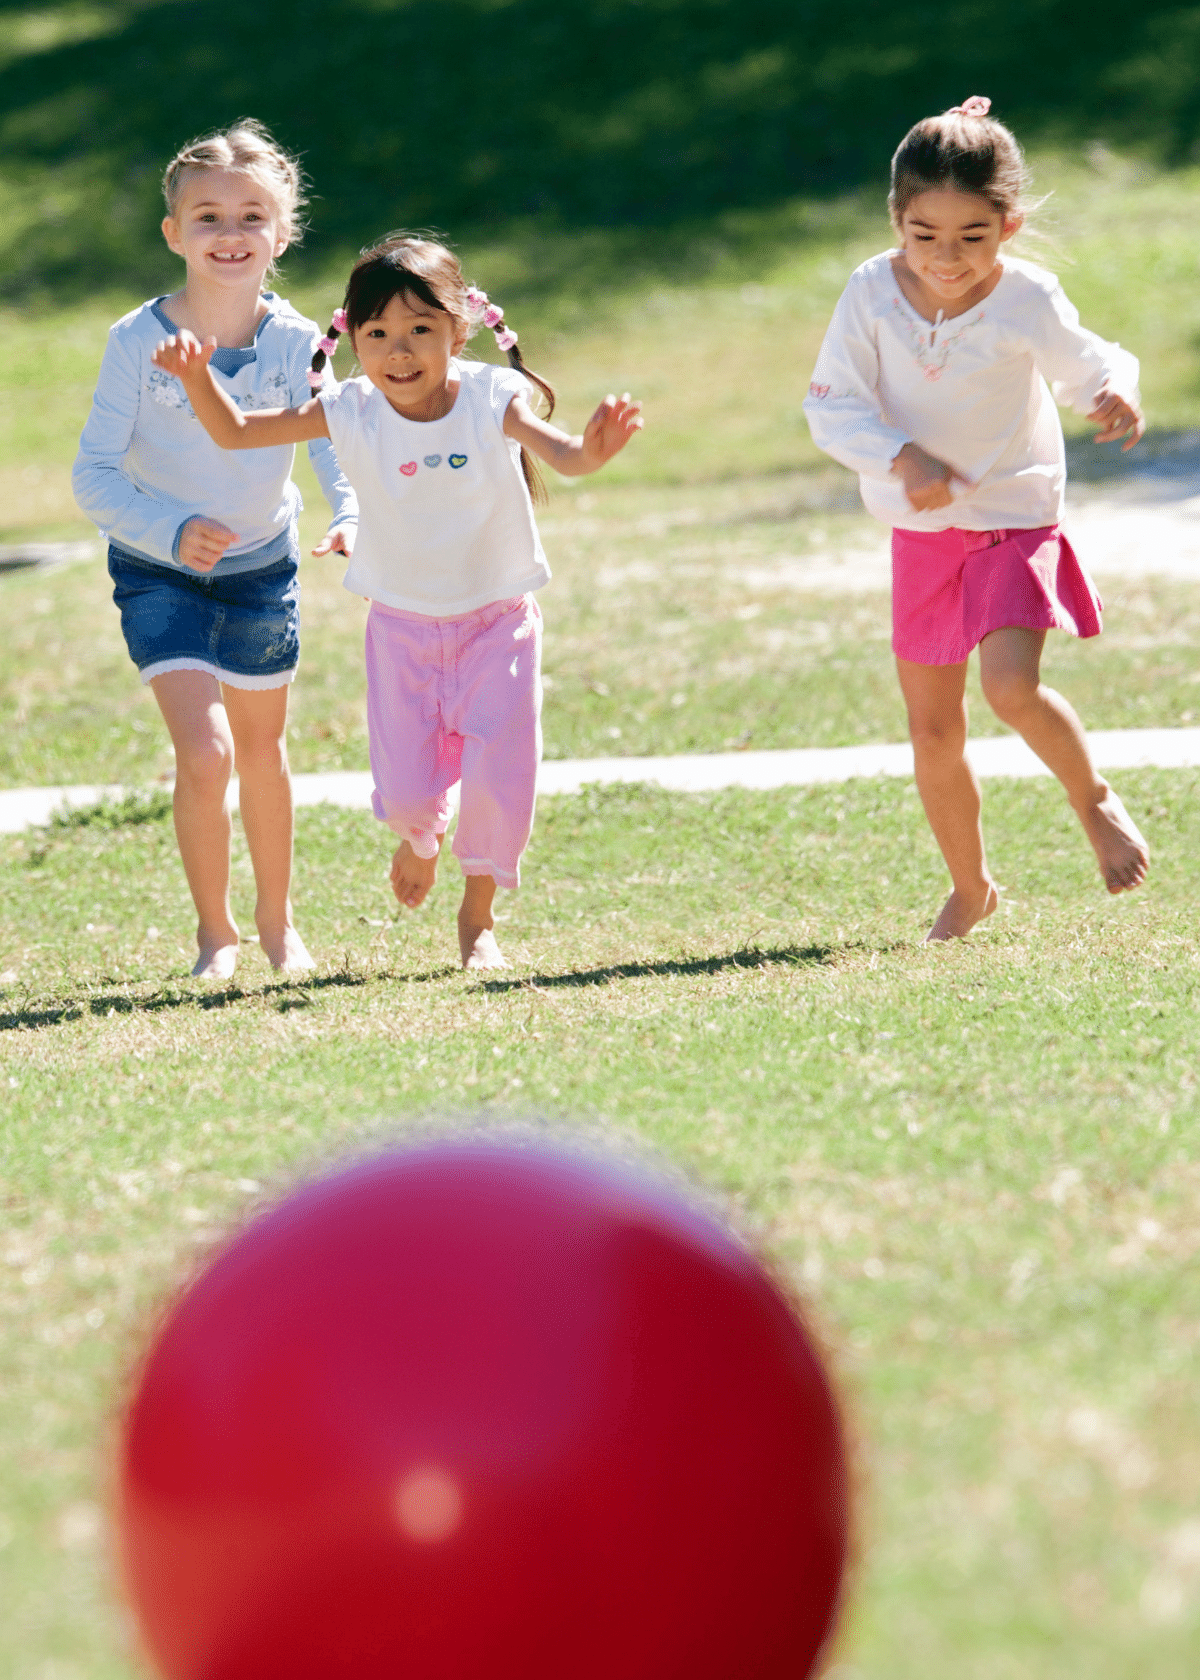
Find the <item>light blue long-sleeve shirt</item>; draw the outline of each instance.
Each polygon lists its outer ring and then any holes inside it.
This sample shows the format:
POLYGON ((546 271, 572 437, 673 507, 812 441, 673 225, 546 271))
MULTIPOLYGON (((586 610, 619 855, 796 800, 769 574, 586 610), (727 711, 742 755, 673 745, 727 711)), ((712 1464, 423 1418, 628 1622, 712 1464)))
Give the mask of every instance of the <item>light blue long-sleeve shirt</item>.
MULTIPOLYGON (((178 546, 182 525, 197 514, 220 521, 238 535, 212 572, 240 572, 266 565, 288 552, 302 499, 290 476, 295 454, 291 446, 226 452, 212 441, 194 415, 181 382, 152 364, 154 344, 175 330, 158 299, 145 303, 112 326, 73 474, 75 500, 108 538, 133 554, 162 565, 179 567, 178 546)), ((265 294, 269 307, 250 348, 217 351, 212 363, 230 397, 243 409, 289 408, 311 396, 307 374, 321 329, 272 294, 265 294)), ((308 444, 314 471, 333 510, 333 525, 354 524, 358 504, 327 439, 308 444)))

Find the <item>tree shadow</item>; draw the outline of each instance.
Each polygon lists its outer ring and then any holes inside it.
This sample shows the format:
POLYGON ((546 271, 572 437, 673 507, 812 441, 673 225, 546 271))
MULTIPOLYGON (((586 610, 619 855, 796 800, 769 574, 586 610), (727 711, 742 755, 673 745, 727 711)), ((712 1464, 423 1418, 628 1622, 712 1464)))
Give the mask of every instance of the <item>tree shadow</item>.
POLYGON ((1200 29, 1195 11, 1153 0, 1131 12, 1112 0, 1008 0, 1001 24, 991 0, 863 0, 856 8, 769 0, 462 0, 347 0, 332 9, 313 0, 135 0, 125 8, 50 5, 39 10, 46 47, 22 46, 23 0, 0 0, 0 19, 12 17, 0 55, 0 136, 17 213, 0 239, 0 283, 8 296, 48 288, 62 301, 105 285, 144 290, 175 273, 157 235, 163 163, 186 138, 252 112, 302 155, 314 189, 310 246, 318 258, 353 249, 396 224, 445 226, 455 233, 503 226, 648 229, 610 250, 610 264, 669 262, 686 271, 707 260, 696 230, 716 212, 779 204, 800 194, 823 195, 869 181, 882 195, 890 153, 914 119, 984 90, 1025 140, 1094 137, 1101 111, 1105 136, 1155 144, 1167 158, 1185 157, 1200 131, 1200 81, 1191 70, 1200 29))

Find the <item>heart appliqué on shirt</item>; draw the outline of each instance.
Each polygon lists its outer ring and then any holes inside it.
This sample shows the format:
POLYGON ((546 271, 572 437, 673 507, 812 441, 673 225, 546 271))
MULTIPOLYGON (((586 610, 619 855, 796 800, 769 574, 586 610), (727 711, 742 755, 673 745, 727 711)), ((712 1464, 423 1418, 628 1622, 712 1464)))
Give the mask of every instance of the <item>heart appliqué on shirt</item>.
POLYGON ((460 468, 467 463, 468 456, 464 454, 451 454, 449 457, 449 463, 452 468, 460 468))
POLYGON ((439 453, 425 456, 424 463, 427 468, 435 468, 440 465, 442 458, 439 453))
POLYGON ((418 469, 418 462, 412 461, 400 465, 399 471, 408 478, 414 475, 418 469))

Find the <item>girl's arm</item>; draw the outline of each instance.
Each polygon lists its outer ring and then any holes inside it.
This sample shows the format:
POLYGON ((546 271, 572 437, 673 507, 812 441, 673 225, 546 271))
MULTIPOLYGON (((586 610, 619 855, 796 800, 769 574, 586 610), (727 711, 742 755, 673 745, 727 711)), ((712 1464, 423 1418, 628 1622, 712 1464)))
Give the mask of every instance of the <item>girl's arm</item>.
POLYGON ((1051 291, 1043 293, 1039 307, 1032 311, 1029 336, 1037 368, 1050 383, 1056 402, 1073 408, 1102 427, 1096 442, 1112 442, 1124 437, 1123 450, 1131 449, 1144 433, 1145 425, 1137 394, 1139 367, 1137 358, 1117 344, 1107 342, 1080 324, 1079 314, 1057 282, 1051 291))
MULTIPOLYGON (((309 460, 332 513, 327 531, 312 551, 315 557, 338 551, 349 557, 352 553, 357 534, 359 515, 357 497, 340 466, 331 441, 326 438, 309 439, 307 446, 309 460)), ((313 324, 311 340, 301 335, 290 342, 289 377, 290 381, 289 400, 297 407, 317 393, 309 377, 311 360, 320 332, 313 324)), ((336 391, 336 379, 327 359, 324 371, 324 390, 336 391)))
POLYGON ((536 416, 522 397, 513 397, 505 410, 504 433, 564 476, 581 476, 596 471, 621 450, 635 433, 643 428, 640 403, 631 401, 626 392, 620 399, 610 394, 599 406, 589 421, 582 435, 571 436, 536 416))
POLYGON ((815 443, 824 452, 864 478, 899 478, 911 508, 923 512, 947 506, 953 501, 955 480, 964 482, 951 466, 929 453, 883 419, 878 396, 880 368, 872 327, 861 296, 865 283, 856 277, 843 293, 825 336, 803 408, 815 443))
POLYGON ((874 336, 864 297, 867 281, 856 275, 841 296, 823 341, 803 408, 816 446, 852 471, 867 478, 887 480, 901 451, 912 442, 904 432, 884 422, 879 401, 880 366, 874 336))
POLYGON ((73 493, 81 510, 114 539, 167 564, 172 562, 178 534, 194 514, 194 504, 142 490, 123 469, 123 462, 135 434, 141 400, 144 362, 117 329, 109 335, 89 416, 84 428, 72 476, 73 493))
POLYGON ((158 344, 152 356, 156 365, 181 380, 197 418, 220 448, 241 449, 286 445, 329 436, 323 405, 315 397, 291 409, 242 411, 218 385, 208 365, 217 342, 210 338, 202 344, 187 330, 158 344))

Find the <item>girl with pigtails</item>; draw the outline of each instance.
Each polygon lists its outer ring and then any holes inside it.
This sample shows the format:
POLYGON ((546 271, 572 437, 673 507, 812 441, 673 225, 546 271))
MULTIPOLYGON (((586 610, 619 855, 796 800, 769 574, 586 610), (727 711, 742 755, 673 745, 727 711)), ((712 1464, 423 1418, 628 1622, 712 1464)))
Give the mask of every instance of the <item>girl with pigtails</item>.
POLYGON ((360 528, 344 584, 371 601, 366 633, 369 735, 375 814, 399 836, 390 878, 399 903, 415 909, 431 890, 450 814, 448 791, 461 779, 460 811, 453 846, 465 878, 457 929, 463 968, 506 966, 494 934, 493 902, 497 885, 514 889, 532 825, 541 738, 541 617, 534 592, 550 579, 532 507, 544 494, 532 456, 570 477, 597 471, 642 427, 639 404, 609 395, 579 435, 569 436, 535 413, 529 402, 535 385, 553 413, 554 391, 526 366, 501 308, 466 282, 455 254, 436 241, 397 233, 365 251, 349 276, 344 302, 311 362, 312 398, 296 407, 246 412, 230 402, 208 366, 215 345, 183 331, 158 343, 155 365, 179 378, 202 425, 224 449, 255 449, 329 438, 360 505, 360 528), (325 361, 341 333, 348 335, 362 374, 325 390, 325 361), (504 368, 463 359, 465 344, 480 324, 491 327, 510 364, 504 368))

